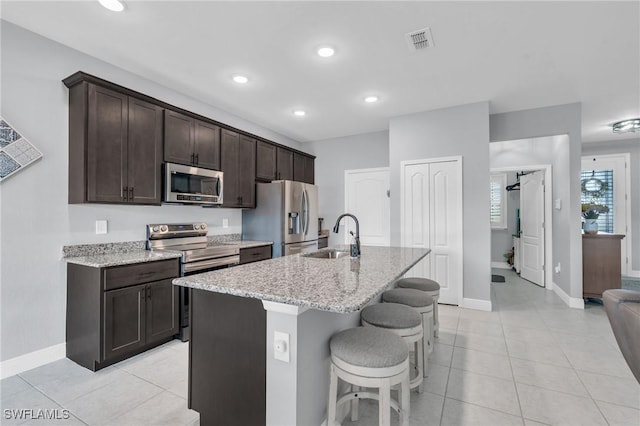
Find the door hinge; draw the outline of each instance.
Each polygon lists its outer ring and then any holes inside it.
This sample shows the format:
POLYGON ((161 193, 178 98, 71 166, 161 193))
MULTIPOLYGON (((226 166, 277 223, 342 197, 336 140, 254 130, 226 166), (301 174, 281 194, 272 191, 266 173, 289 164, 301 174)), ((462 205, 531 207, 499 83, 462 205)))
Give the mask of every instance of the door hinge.
POLYGON ((390 198, 390 190, 387 190, 386 193, 388 198, 390 198))
POLYGON ((542 265, 542 269, 544 272, 545 268, 545 266, 543 263, 542 265))

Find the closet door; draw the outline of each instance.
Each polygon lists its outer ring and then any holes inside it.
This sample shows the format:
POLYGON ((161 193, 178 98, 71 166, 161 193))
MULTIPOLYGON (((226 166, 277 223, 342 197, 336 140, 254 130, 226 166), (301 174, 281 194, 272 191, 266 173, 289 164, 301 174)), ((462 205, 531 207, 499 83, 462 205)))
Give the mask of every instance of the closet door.
POLYGON ((406 276, 422 277, 434 279, 441 285, 440 302, 457 305, 461 302, 462 276, 462 198, 461 159, 447 160, 434 159, 402 162, 402 245, 408 247, 431 248, 431 253, 411 270, 406 276))

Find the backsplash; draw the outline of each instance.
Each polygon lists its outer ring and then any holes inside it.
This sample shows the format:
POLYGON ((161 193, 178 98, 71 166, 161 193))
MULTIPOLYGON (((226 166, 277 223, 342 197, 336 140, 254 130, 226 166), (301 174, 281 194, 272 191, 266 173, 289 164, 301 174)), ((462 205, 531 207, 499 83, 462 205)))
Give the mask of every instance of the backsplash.
MULTIPOLYGON (((62 247, 62 258, 72 257, 91 256, 107 254, 114 254, 145 250, 146 248, 146 240, 135 241, 108 243, 74 245, 62 247)), ((241 240, 241 234, 224 234, 222 235, 212 235, 208 236, 208 240, 209 244, 223 243, 237 241, 241 240)))

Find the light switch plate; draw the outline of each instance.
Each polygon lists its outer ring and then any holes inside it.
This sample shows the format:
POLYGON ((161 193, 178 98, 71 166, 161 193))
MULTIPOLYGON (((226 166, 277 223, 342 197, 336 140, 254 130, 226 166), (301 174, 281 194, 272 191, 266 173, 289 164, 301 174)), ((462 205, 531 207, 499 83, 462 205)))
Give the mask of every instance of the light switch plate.
POLYGON ((554 204, 555 209, 557 210, 561 210, 561 204, 562 206, 561 199, 555 199, 554 204))
POLYGON ((107 234, 107 220, 96 220, 95 227, 96 225, 96 234, 107 234))
POLYGON ((222 227, 224 228, 228 228, 229 226, 229 222, 228 218, 223 218, 222 223, 222 227))
POLYGON ((274 358, 288 363, 290 362, 290 353, 289 338, 289 334, 275 331, 273 344, 274 350, 274 358))

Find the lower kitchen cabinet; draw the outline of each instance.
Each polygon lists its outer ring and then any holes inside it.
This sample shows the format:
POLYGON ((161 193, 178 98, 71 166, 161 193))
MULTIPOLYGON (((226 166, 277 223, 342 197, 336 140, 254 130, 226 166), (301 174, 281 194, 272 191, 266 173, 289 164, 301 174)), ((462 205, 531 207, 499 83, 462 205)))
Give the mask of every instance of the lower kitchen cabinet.
POLYGON ((243 264, 255 262, 272 258, 272 245, 266 245, 264 246, 245 248, 240 249, 240 259, 239 264, 243 264))
POLYGON ((100 268, 69 263, 67 270, 67 312, 66 339, 67 357, 90 370, 95 371, 170 340, 178 333, 178 287, 172 285, 172 279, 179 276, 179 264, 177 259, 171 259, 146 263, 100 268))

